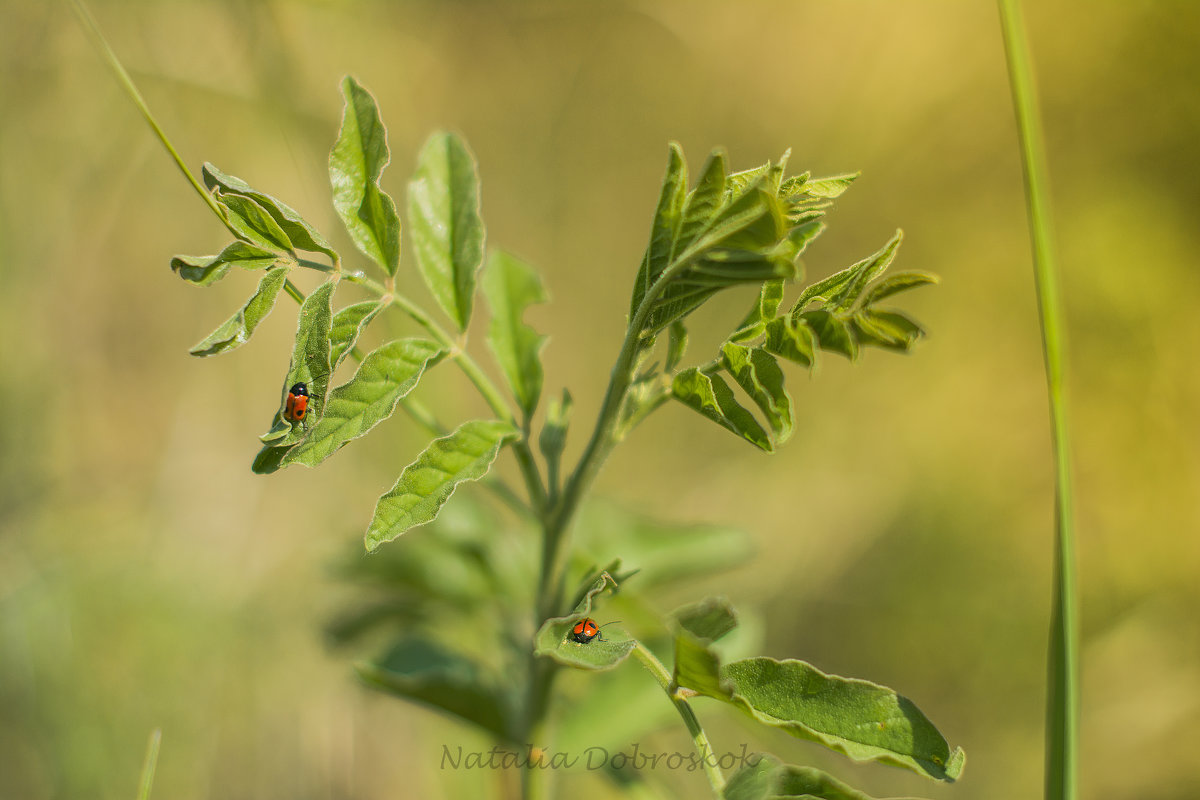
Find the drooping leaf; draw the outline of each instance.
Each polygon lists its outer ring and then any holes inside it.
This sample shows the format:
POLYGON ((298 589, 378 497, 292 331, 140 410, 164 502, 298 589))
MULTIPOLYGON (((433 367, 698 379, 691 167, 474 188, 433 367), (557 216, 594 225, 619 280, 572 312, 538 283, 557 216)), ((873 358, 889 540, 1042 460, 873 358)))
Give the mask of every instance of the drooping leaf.
POLYGON ((408 217, 417 264, 432 294, 442 308, 461 330, 466 330, 473 307, 476 275, 483 261, 484 226, 480 214, 479 179, 475 159, 461 138, 452 133, 438 132, 430 137, 419 155, 417 169, 409 184, 408 217))
POLYGON ((400 256, 400 221, 392 198, 380 188, 379 179, 390 158, 386 137, 386 131, 373 96, 351 77, 346 77, 342 83, 345 105, 342 124, 337 140, 330 154, 329 166, 334 206, 357 247, 390 276, 395 275, 400 256))
POLYGON ((676 235, 679 227, 682 209, 687 190, 687 169, 682 150, 677 142, 670 142, 668 163, 653 221, 650 240, 636 279, 630 307, 630 320, 634 318, 646 294, 669 264, 676 235))
POLYGON ((241 179, 224 173, 211 164, 206 162, 202 171, 204 181, 209 190, 219 189, 224 194, 238 194, 252 198, 268 212, 286 235, 293 247, 310 252, 319 252, 325 254, 335 263, 339 262, 339 257, 322 235, 293 209, 281 201, 267 194, 254 189, 241 179))
POLYGON ((802 318, 794 319, 788 315, 769 320, 765 327, 765 337, 762 346, 767 352, 805 366, 812 367, 815 363, 816 338, 814 332, 802 318))
POLYGON ((747 757, 745 765, 730 777, 722 794, 722 800, 784 800, 790 798, 801 800, 873 800, 869 796, 815 768, 785 765, 772 756, 761 754, 755 754, 753 762, 747 757))
POLYGON ((483 275, 482 288, 491 308, 492 318, 488 336, 488 343, 507 379, 520 407, 526 416, 532 416, 542 392, 543 376, 540 354, 546 338, 524 323, 521 317, 528 306, 546 302, 548 298, 539 276, 532 267, 505 252, 493 251, 483 275))
POLYGON ((745 347, 728 341, 722 348, 722 362, 726 370, 761 410, 771 428, 776 445, 783 443, 790 437, 793 427, 792 400, 785 387, 783 373, 774 357, 763 349, 745 347))
POLYGON ((823 308, 804 312, 800 318, 813 332, 821 349, 839 353, 854 361, 858 355, 858 344, 849 323, 840 316, 823 308))
POLYGON ((418 702, 455 716, 484 730, 503 741, 511 741, 512 734, 509 727, 510 708, 499 687, 484 672, 482 668, 462 655, 448 651, 442 646, 427 639, 410 636, 397 643, 386 656, 375 663, 357 665, 358 674, 368 685, 406 699, 418 702))
POLYGON ((239 240, 225 247, 220 253, 214 256, 175 256, 170 263, 171 269, 184 280, 194 285, 206 287, 220 280, 234 267, 250 270, 268 269, 279 260, 278 254, 239 240))
MULTIPOLYGON (((254 474, 265 475, 274 473, 281 468, 282 460, 290 449, 290 446, 275 446, 267 444, 258 453, 252 463, 251 469, 254 474)), ((288 431, 284 430, 285 436, 288 431)))
POLYGON ((924 334, 923 329, 909 317, 901 312, 867 308, 861 310, 854 315, 852 322, 857 337, 861 343, 902 351, 909 351, 924 334))
POLYGON ((770 438, 750 412, 738 404, 731 389, 719 375, 708 375, 695 368, 689 368, 676 374, 672 383, 672 396, 707 418, 747 440, 764 451, 772 452, 774 448, 770 438))
POLYGON ((211 334, 189 350, 192 355, 204 357, 226 352, 243 344, 249 339, 255 329, 273 308, 279 292, 283 287, 289 273, 288 268, 282 265, 269 268, 260 282, 256 291, 243 307, 211 334))
POLYGON ((962 749, 951 751, 944 737, 912 702, 887 688, 865 681, 829 675, 802 661, 759 657, 729 663, 720 672, 732 695, 720 693, 711 695, 731 702, 761 723, 779 728, 796 737, 814 741, 859 761, 873 760, 904 767, 937 780, 952 781, 960 776, 965 759, 962 749))
POLYGON ((460 483, 469 480, 477 480, 486 474, 502 446, 520 435, 518 431, 504 421, 476 421, 465 423, 449 435, 435 440, 404 470, 394 486, 379 499, 365 537, 367 550, 373 550, 383 543, 394 539, 409 529, 433 520, 460 483))
POLYGON ((332 319, 330 335, 331 349, 331 366, 335 370, 354 347, 358 338, 369 322, 385 307, 384 303, 377 301, 366 301, 344 307, 335 313, 332 319))
POLYGON ((227 219, 230 227, 239 238, 263 248, 278 251, 292 251, 292 245, 287 235, 266 209, 252 198, 235 194, 219 194, 217 202, 227 210, 227 219))
MULTIPOLYGON (((592 614, 593 600, 603 591, 616 588, 616 583, 605 571, 585 594, 571 615, 548 619, 542 624, 534 638, 534 655, 549 657, 564 665, 591 670, 606 670, 614 667, 626 658, 636 645, 635 639, 610 638, 607 632, 585 643, 575 642, 568 637, 575 625, 592 614)), ((624 633, 618 631, 615 635, 620 636, 624 633)))
POLYGON ((364 435, 394 412, 397 403, 413 389, 426 369, 442 357, 446 352, 432 342, 419 339, 404 339, 385 344, 366 356, 353 378, 331 392, 320 419, 300 444, 291 449, 282 463, 316 466, 350 441, 364 435))
POLYGON ((696 637, 710 641, 717 641, 735 628, 738 624, 736 612, 725 598, 708 598, 702 601, 684 606, 672 612, 671 616, 681 628, 696 637))

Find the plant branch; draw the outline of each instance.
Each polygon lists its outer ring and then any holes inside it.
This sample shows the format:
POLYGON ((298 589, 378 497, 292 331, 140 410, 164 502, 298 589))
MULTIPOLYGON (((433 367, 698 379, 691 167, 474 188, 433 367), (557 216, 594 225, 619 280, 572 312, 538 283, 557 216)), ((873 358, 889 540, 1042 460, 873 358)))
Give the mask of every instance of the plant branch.
POLYGON ((1033 253, 1033 262, 1042 334, 1056 472, 1056 521, 1055 572, 1048 672, 1045 796, 1048 800, 1073 800, 1077 794, 1078 735, 1079 719, 1078 641, 1074 557, 1074 526, 1065 371, 1066 353, 1044 150, 1031 59, 1018 0, 998 0, 1007 62, 1020 143, 1033 253))
POLYGON ((639 641, 633 649, 633 654, 652 674, 674 704, 688 729, 715 796, 720 798, 725 785, 725 778, 719 767, 712 747, 703 728, 690 705, 674 687, 671 675, 664 665, 639 641))

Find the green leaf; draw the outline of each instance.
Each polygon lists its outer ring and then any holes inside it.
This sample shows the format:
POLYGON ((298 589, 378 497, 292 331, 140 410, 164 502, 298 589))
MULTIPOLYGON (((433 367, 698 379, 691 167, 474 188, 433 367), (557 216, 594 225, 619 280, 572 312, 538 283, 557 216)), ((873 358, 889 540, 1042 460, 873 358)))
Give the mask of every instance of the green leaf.
POLYGON ((764 451, 773 452, 773 445, 768 435, 750 413, 735 400, 732 390, 719 375, 708 375, 695 368, 690 368, 676 374, 672 383, 672 394, 675 398, 712 421, 742 437, 764 451))
POLYGON ((762 348, 768 352, 802 365, 812 367, 815 363, 816 336, 803 318, 795 319, 789 316, 783 316, 768 321, 765 326, 765 336, 762 348))
POLYGON ((409 182, 408 201, 408 216, 417 264, 431 293, 448 316, 464 331, 467 327, 473 307, 476 276, 483 259, 484 227, 480 214, 479 179, 475 159, 461 138, 452 133, 438 132, 430 137, 420 153, 414 178, 409 182))
MULTIPOLYGON (((316 289, 303 301, 299 314, 290 367, 281 388, 279 403, 272 428, 259 438, 267 445, 277 447, 290 447, 302 439, 307 431, 320 420, 325 406, 332 369, 330 358, 330 333, 332 321, 331 299, 336 285, 336 280, 329 280, 316 289), (306 383, 309 391, 308 413, 303 422, 294 423, 282 417, 289 388, 297 382, 306 383)), ((270 473, 279 467, 278 460, 283 454, 269 455, 261 453, 254 463, 264 465, 270 473)))
POLYGON ((278 254, 242 241, 234 241, 215 256, 175 256, 170 263, 171 269, 184 280, 197 286, 207 287, 221 279, 234 267, 250 270, 268 269, 279 260, 278 254))
POLYGON ((859 177, 860 173, 853 173, 804 181, 800 187, 807 195, 825 198, 837 198, 859 177))
POLYGON ((711 153, 700 176, 697 187, 687 195, 682 211, 680 227, 672 252, 672 258, 683 252, 699 238, 711 226, 718 211, 722 207, 726 176, 726 160, 724 152, 718 149, 711 153))
POLYGON ((782 800, 786 798, 798 798, 802 800, 873 800, 869 796, 814 768, 781 764, 777 759, 766 754, 756 754, 759 758, 753 763, 749 762, 730 777, 722 794, 723 800, 782 800))
POLYGON ((774 357, 763 349, 745 347, 728 341, 722 348, 722 363, 727 371, 761 410, 769 425, 777 445, 786 441, 791 435, 793 428, 792 400, 785 387, 783 373, 774 357))
POLYGON ((267 270, 254 294, 242 308, 210 335, 189 350, 192 355, 204 357, 219 354, 235 348, 247 342, 256 328, 274 307, 279 291, 283 288, 290 270, 285 266, 276 266, 267 270))
POLYGON ((735 331, 728 340, 739 343, 753 340, 764 333, 766 324, 776 316, 785 288, 785 280, 768 280, 763 283, 759 295, 754 305, 735 331))
POLYGON ((264 248, 279 251, 291 251, 292 245, 286 234, 266 209, 252 198, 234 194, 219 194, 217 202, 228 211, 227 217, 230 227, 239 238, 264 248))
POLYGON ((903 291, 922 286, 939 283, 939 277, 928 273, 913 271, 895 273, 879 280, 867 290, 862 300, 863 306, 870 306, 883 299, 903 291))
POLYGON ((502 446, 520 435, 518 431, 506 422, 477 420, 465 423, 449 435, 435 440, 414 462, 405 468, 395 485, 379 499, 365 537, 366 549, 373 550, 385 542, 393 540, 409 529, 433 520, 461 482, 469 480, 477 480, 486 474, 502 446))
POLYGON ((903 237, 902 231, 897 230, 894 236, 878 251, 850 268, 850 278, 836 295, 830 299, 830 304, 841 309, 849 309, 857 305, 867 285, 884 272, 894 259, 903 237))
POLYGON ((541 394, 543 382, 543 371, 539 355, 546 339, 522 321, 522 316, 527 306, 546 302, 548 298, 539 276, 531 266, 504 252, 493 251, 483 276, 482 287, 493 313, 487 341, 504 373, 522 410, 527 417, 533 414, 541 394))
MULTIPOLYGON (((275 446, 268 444, 261 449, 253 461, 251 469, 254 474, 265 475, 274 473, 281 468, 283 459, 290 450, 290 446, 275 446)), ((286 428, 283 433, 288 433, 286 428)))
POLYGON ((687 190, 688 177, 686 164, 682 150, 677 142, 670 142, 668 164, 664 177, 659 200, 652 225, 650 240, 636 279, 630 307, 630 320, 635 316, 649 290, 669 264, 687 190))
POLYGON ((858 345, 849 323, 840 317, 824 308, 802 313, 801 319, 813 331, 821 348, 829 351, 839 353, 854 361, 858 355, 858 345))
POLYGON ((673 681, 675 685, 713 697, 728 699, 730 695, 729 684, 720 676, 720 659, 710 645, 736 627, 737 619, 734 611, 725 599, 711 598, 705 601, 680 608, 673 615, 677 625, 674 636, 674 660, 673 681))
POLYGON ((386 128, 382 123, 374 97, 351 77, 346 77, 342 83, 345 105, 341 129, 329 158, 329 169, 335 207, 356 246, 390 276, 396 275, 400 254, 400 221, 392 198, 379 187, 379 179, 390 158, 386 137, 386 128))
MULTIPOLYGON (((887 688, 865 681, 829 675, 802 661, 759 657, 729 663, 720 672, 732 692, 730 701, 761 723, 778 728, 796 737, 814 741, 859 761, 874 760, 912 770, 937 780, 952 781, 960 776, 965 759, 962 749, 951 751, 944 737, 912 702, 887 688)), ((709 695, 727 700, 721 692, 709 695)))
POLYGON ((271 215, 295 248, 311 252, 320 252, 326 255, 335 263, 339 262, 339 257, 322 235, 308 223, 293 209, 281 201, 269 195, 254 189, 244 181, 237 177, 224 174, 212 164, 205 162, 202 172, 204 181, 209 190, 219 189, 223 194, 237 194, 252 198, 271 215))
POLYGON ((591 670, 606 670, 614 667, 626 658, 636 645, 636 639, 612 640, 603 634, 605 638, 598 637, 586 643, 576 642, 568 638, 571 631, 577 623, 591 615, 594 598, 604 590, 616 587, 616 583, 606 571, 594 583, 577 606, 573 614, 546 620, 535 635, 535 655, 549 657, 564 665, 591 670))
POLYGON ((677 320, 669 325, 669 338, 665 365, 664 369, 668 373, 674 372, 685 355, 688 342, 688 335, 687 330, 682 321, 677 320))
POLYGON ((923 329, 909 317, 901 312, 867 308, 856 313, 851 321, 858 339, 863 343, 906 352, 911 349, 924 334, 923 329))
POLYGON ((385 344, 366 356, 353 378, 331 392, 320 419, 300 444, 293 448, 282 461, 284 465, 296 463, 312 467, 319 464, 351 440, 362 436, 393 413, 399 401, 415 387, 425 370, 446 354, 433 342, 417 339, 404 339, 385 344))
POLYGON ((459 654, 450 652, 434 642, 423 638, 405 637, 378 663, 357 665, 358 674, 368 685, 403 698, 427 705, 453 715, 486 731, 503 741, 510 741, 512 736, 508 723, 510 712, 505 697, 478 665, 459 654))
POLYGON ((366 326, 386 305, 380 301, 366 301, 342 308, 334 314, 331 325, 330 337, 331 347, 331 365, 334 370, 353 349, 359 336, 366 326))

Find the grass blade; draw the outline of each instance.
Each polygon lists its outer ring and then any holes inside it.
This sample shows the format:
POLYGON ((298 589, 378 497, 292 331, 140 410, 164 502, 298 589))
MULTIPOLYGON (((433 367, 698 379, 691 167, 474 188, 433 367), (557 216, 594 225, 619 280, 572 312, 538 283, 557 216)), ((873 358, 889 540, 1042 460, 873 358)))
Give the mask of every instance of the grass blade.
POLYGON ((1077 613, 1075 596, 1073 503, 1071 494, 1067 403, 1065 380, 1066 355, 1048 196, 1047 175, 1030 55, 1018 0, 998 0, 1023 164, 1035 278, 1041 324, 1054 450, 1056 483, 1056 538, 1054 585, 1048 666, 1045 796, 1048 800, 1074 800, 1077 794, 1079 694, 1077 613))
POLYGON ((150 735, 139 781, 137 800, 148 800, 154 779, 161 741, 162 733, 161 729, 154 729, 150 735))

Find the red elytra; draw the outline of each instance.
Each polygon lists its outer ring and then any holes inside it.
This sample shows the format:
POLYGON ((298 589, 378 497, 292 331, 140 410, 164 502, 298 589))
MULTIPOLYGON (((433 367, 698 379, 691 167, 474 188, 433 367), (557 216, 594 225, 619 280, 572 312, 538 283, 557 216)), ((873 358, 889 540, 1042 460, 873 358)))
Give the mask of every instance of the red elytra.
POLYGON ((302 421, 306 415, 309 393, 306 383, 300 382, 293 385, 289 391, 285 404, 284 418, 293 422, 302 421))
MULTIPOLYGON (((576 624, 568 635, 569 639, 580 644, 586 644, 597 638, 605 642, 601 632, 601 626, 598 626, 592 618, 585 618, 576 624)), ((620 621, 614 621, 605 625, 610 625, 620 621)))

